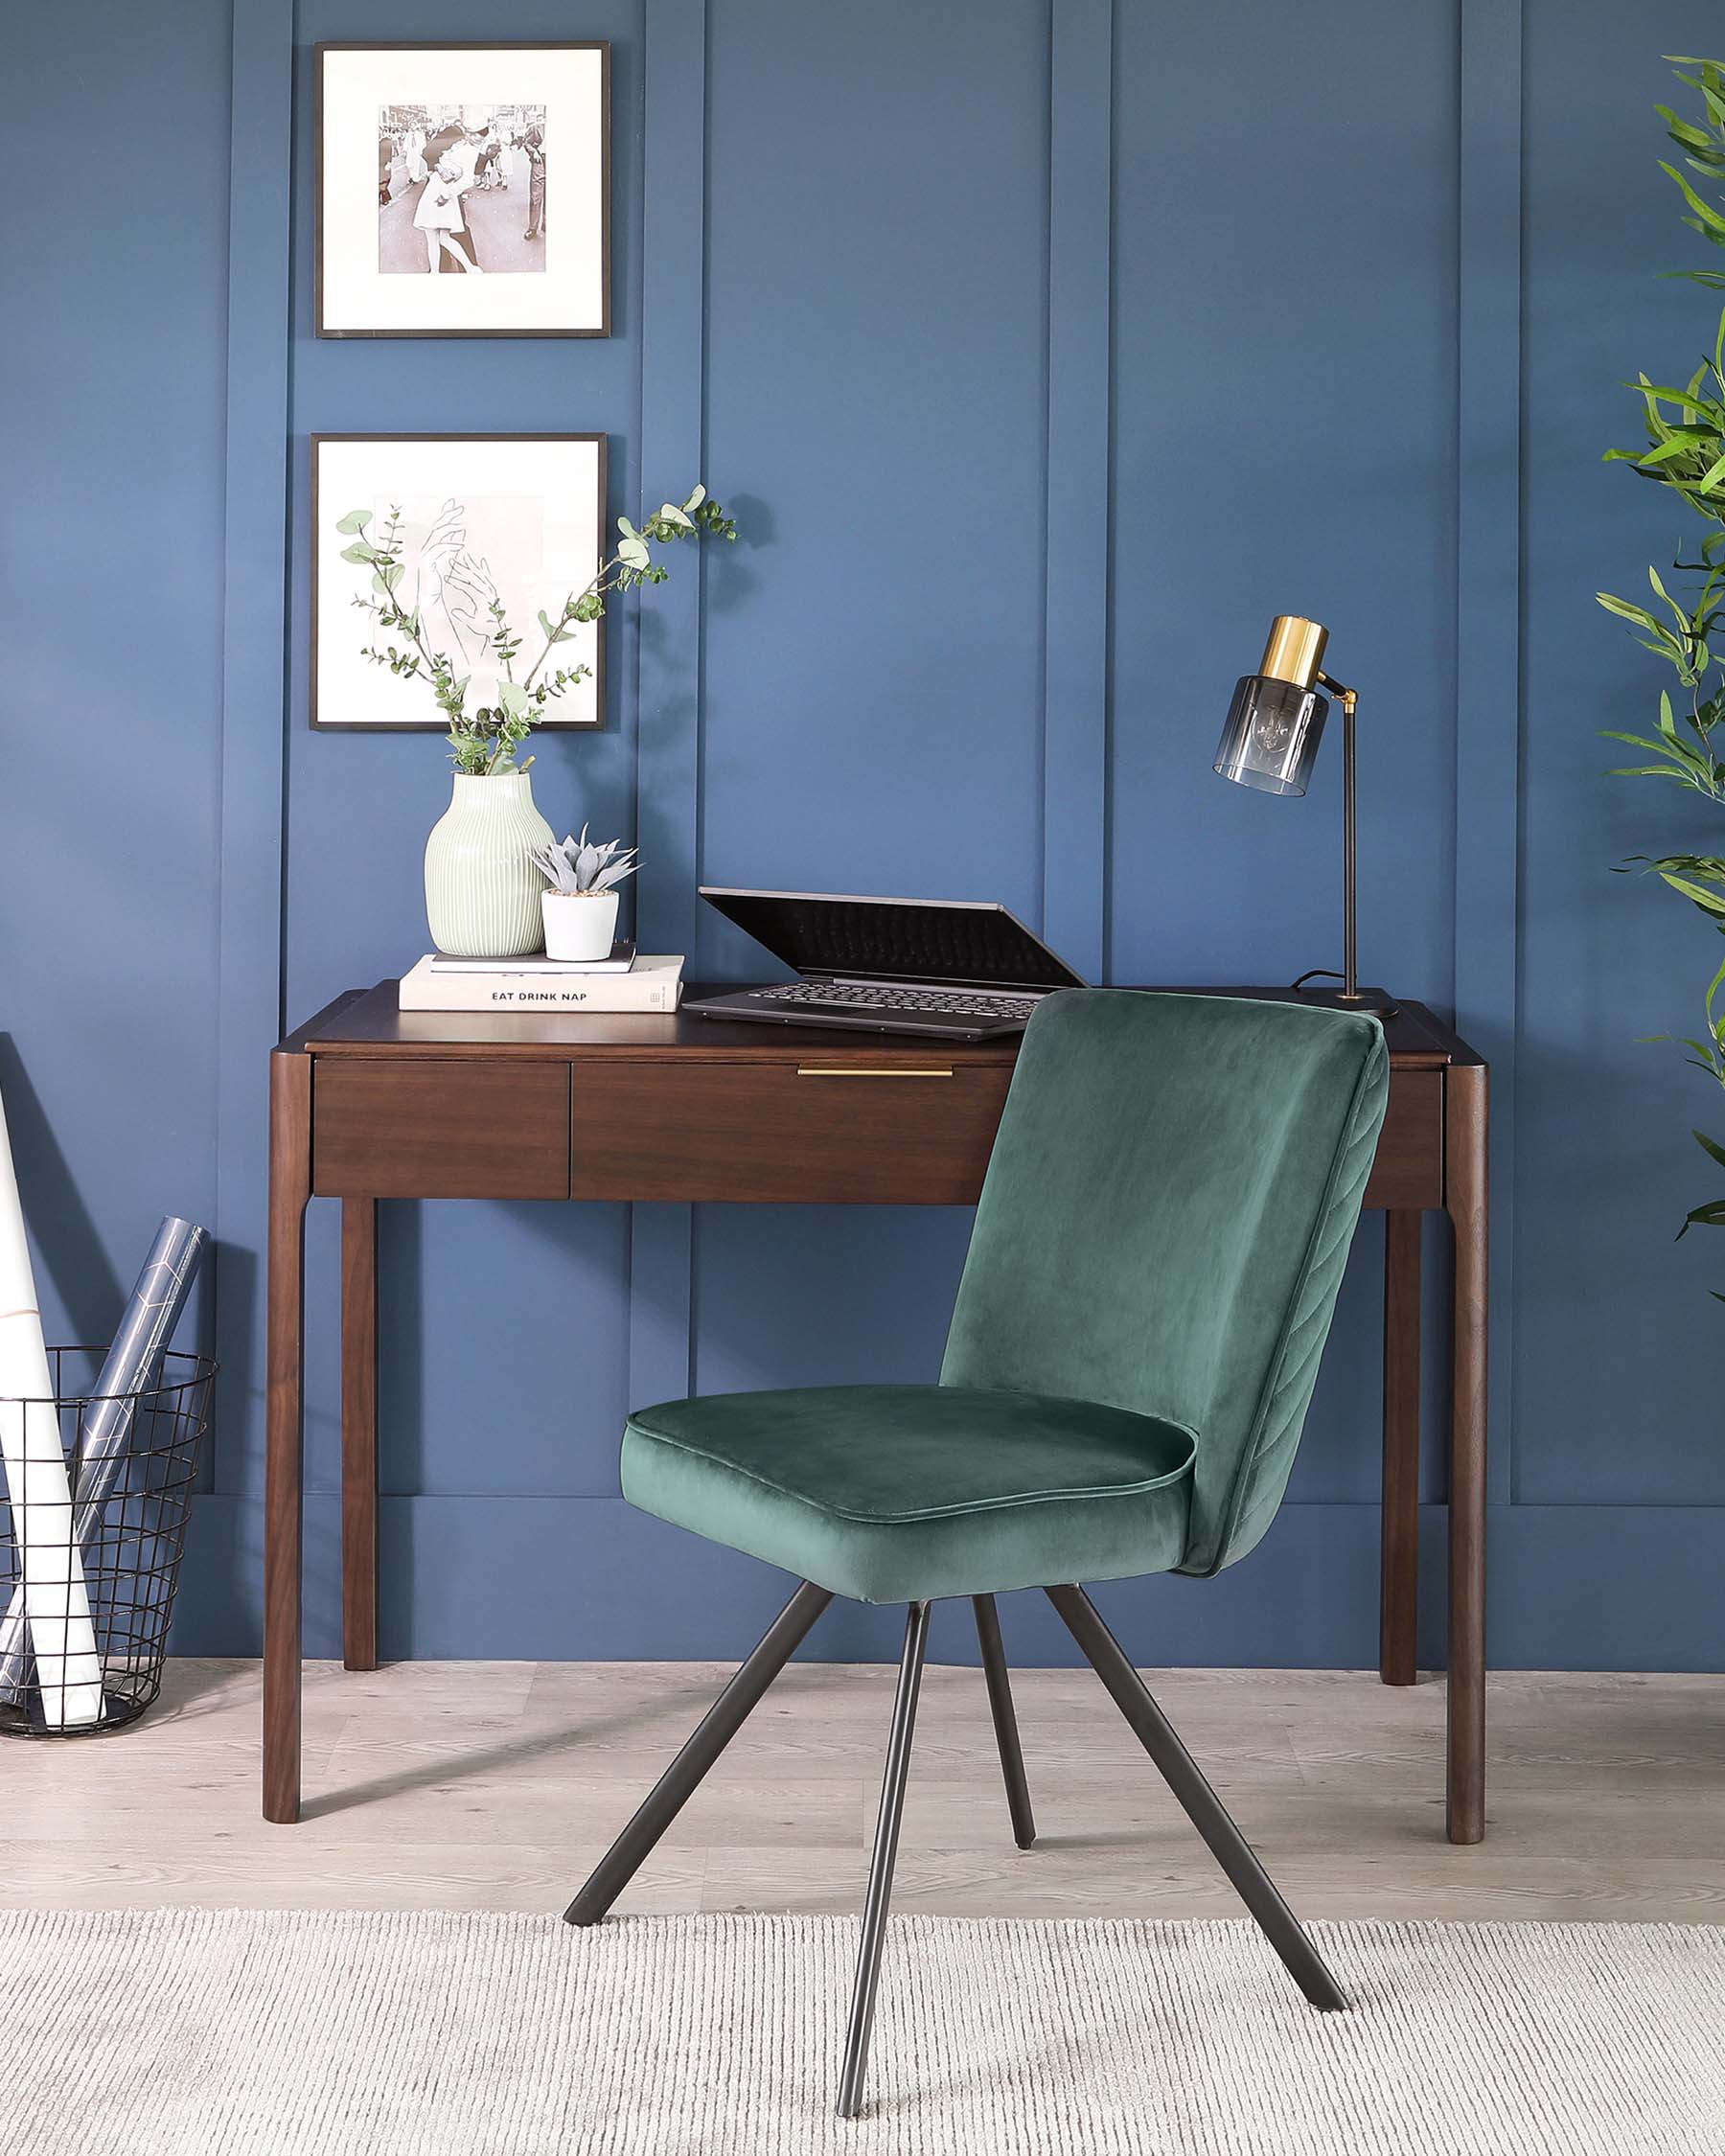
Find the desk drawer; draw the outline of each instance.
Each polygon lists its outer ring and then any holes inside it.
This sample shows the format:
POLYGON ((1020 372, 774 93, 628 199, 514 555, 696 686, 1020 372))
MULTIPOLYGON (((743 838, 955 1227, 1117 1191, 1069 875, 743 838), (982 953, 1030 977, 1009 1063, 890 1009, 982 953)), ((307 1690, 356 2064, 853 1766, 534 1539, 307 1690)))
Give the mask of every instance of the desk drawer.
POLYGON ((1443 1148, 1443 1073, 1438 1069, 1403 1069, 1392 1073, 1388 1109, 1364 1202, 1368 1208, 1441 1208, 1444 1195, 1443 1148))
POLYGON ((593 1062, 577 1065, 573 1086, 572 1193, 577 1198, 771 1203, 970 1204, 977 1199, 1010 1079, 1010 1065, 967 1065, 935 1051, 892 1062, 867 1050, 794 1063, 666 1066, 593 1062))
POLYGON ((376 1060, 320 1057, 313 1072, 313 1191, 325 1195, 567 1199, 569 1189, 569 1066, 565 1063, 508 1062, 480 1059, 376 1060))

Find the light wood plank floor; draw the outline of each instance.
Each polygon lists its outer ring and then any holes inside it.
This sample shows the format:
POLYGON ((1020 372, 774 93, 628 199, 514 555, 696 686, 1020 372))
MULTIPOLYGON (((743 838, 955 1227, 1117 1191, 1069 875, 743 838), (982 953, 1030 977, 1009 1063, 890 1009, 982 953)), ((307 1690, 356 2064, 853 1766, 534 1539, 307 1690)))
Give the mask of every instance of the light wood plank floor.
MULTIPOLYGON (((428 1906, 558 1912, 729 1673, 714 1665, 408 1663, 363 1675, 310 1663, 306 1687, 307 1817, 296 1828, 264 1825, 258 1814, 259 1670, 254 1663, 176 1661, 150 1718, 104 1741, 0 1743, 0 1906, 428 1906)), ((1504 1674, 1491 1679, 1489 1830, 1484 1846, 1455 1849, 1442 1839, 1442 1681, 1393 1691, 1367 1673, 1181 1670, 1150 1674, 1151 1686, 1295 1907, 1305 1915, 1725 1921, 1725 1677, 1504 1674)), ((1089 1671, 1024 1670, 1013 1677, 1041 1839, 1028 1854, 1012 1846, 980 1673, 932 1665, 925 1679, 894 1905, 901 1910, 972 1915, 1190 1916, 1237 1914, 1234 1898, 1089 1671)), ((783 1677, 620 1902, 619 1909, 847 1911, 859 1906, 891 1699, 890 1668, 803 1663, 783 1677)))

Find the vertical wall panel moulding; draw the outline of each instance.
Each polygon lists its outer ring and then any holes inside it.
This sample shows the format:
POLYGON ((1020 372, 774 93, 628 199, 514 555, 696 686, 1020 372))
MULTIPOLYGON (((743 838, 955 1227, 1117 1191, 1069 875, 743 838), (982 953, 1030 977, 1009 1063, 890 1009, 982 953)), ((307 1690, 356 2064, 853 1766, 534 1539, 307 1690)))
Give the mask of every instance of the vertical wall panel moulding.
POLYGON ((283 1027, 281 876, 285 834, 288 444, 293 10, 290 0, 233 0, 225 551, 216 1172, 216 1335, 222 1371, 215 1476, 218 1491, 257 1499, 262 1484, 263 1253, 266 1204, 266 1057, 283 1027), (252 1260, 237 1280, 236 1259, 252 1260))
MULTIPOLYGON (((640 477, 643 508, 689 485, 704 472, 706 93, 706 0, 644 0, 644 162, 640 477)), ((637 932, 646 951, 694 952, 700 847, 702 577, 698 557, 678 562, 671 580, 654 597, 654 617, 640 642, 637 728, 638 828, 644 864, 638 880, 637 932)), ((685 1394, 692 1385, 693 1215, 687 1205, 636 1205, 632 1219, 630 1274, 629 1391, 631 1407, 685 1394)))
POLYGON ((1460 0, 1458 391, 1458 493, 1455 996, 1458 1026, 1492 1064, 1491 1496, 1500 1503, 1512 1498, 1513 1107, 1518 1029, 1519 860, 1521 482, 1522 0, 1460 0))
POLYGON ((1111 528, 1109 514, 1113 74, 1113 0, 1052 0, 1050 20, 1047 391, 1044 788, 1044 926, 1049 944, 1091 981, 1102 980, 1105 966, 1107 655, 1111 528))

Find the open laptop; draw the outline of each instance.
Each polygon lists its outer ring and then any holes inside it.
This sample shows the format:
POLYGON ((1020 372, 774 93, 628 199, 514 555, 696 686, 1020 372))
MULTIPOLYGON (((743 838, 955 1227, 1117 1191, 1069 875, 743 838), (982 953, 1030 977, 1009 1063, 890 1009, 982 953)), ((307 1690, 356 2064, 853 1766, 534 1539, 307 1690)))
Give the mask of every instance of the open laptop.
POLYGON ((1045 994, 1086 983, 1002 906, 995 904, 701 887, 701 896, 796 973, 795 981, 704 998, 684 1003, 684 1010, 715 1018, 913 1034, 976 1042, 1021 1031, 1045 994))

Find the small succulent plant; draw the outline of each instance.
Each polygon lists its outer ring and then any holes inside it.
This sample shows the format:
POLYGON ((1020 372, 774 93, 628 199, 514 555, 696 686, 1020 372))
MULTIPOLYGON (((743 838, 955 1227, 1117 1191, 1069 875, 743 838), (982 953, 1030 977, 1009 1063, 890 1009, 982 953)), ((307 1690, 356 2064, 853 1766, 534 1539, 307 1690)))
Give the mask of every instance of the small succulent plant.
POLYGON ((561 842, 537 849, 532 859, 557 892, 565 895, 594 895, 613 889, 638 867, 635 848, 624 846, 620 839, 592 843, 586 823, 578 840, 567 837, 561 842))

